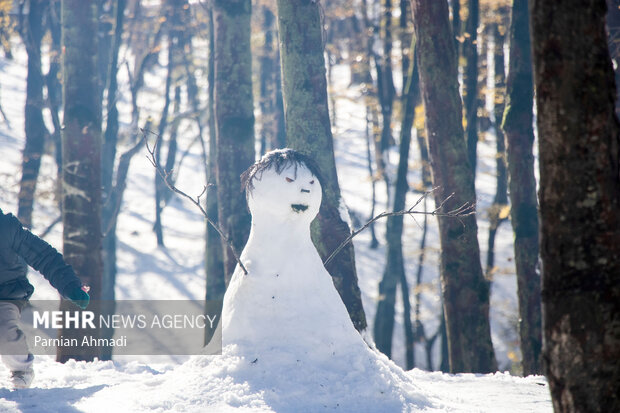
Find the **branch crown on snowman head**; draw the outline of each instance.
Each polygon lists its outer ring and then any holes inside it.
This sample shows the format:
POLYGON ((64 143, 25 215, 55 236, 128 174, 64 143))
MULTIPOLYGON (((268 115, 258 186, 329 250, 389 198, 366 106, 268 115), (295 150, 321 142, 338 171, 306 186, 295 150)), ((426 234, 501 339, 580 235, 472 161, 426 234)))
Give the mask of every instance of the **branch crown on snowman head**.
POLYGON ((295 174, 299 166, 305 166, 319 181, 323 186, 323 180, 316 162, 307 155, 295 150, 288 148, 278 149, 266 153, 260 160, 256 162, 241 174, 241 189, 246 191, 246 198, 251 193, 254 188, 253 182, 255 178, 260 180, 264 171, 272 169, 278 174, 290 167, 294 168, 295 174))

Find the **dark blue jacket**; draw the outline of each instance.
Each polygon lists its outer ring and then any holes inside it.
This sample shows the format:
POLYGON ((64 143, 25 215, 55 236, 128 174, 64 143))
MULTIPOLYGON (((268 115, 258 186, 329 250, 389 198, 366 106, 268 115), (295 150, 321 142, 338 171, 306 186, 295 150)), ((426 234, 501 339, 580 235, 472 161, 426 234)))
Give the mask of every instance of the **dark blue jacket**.
POLYGON ((49 244, 23 227, 18 219, 11 214, 4 214, 0 208, 0 300, 28 300, 35 289, 27 280, 27 264, 39 271, 62 296, 66 297, 69 292, 82 285, 71 266, 65 263, 61 254, 49 244))

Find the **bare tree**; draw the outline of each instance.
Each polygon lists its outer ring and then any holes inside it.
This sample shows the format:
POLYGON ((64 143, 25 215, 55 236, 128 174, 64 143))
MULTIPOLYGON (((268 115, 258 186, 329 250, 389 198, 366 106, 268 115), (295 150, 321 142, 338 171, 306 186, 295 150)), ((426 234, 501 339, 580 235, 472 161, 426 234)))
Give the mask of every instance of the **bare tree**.
POLYGON ((44 107, 43 91, 44 81, 41 63, 41 44, 45 29, 43 21, 46 11, 49 6, 49 0, 30 0, 27 18, 22 34, 28 57, 25 115, 25 126, 26 142, 23 153, 22 170, 18 200, 18 217, 25 227, 31 228, 32 224, 32 216, 34 197, 46 136, 49 134, 45 125, 42 112, 44 107))
POLYGON ((511 208, 511 220, 514 236, 514 248, 518 290, 519 312, 519 331, 521 343, 523 374, 542 374, 541 358, 542 338, 540 284, 540 276, 537 269, 539 258, 539 228, 533 148, 534 141, 533 120, 533 85, 528 8, 528 0, 514 0, 510 33, 510 64, 507 82, 506 105, 502 127, 506 136, 511 208))
MULTIPOLYGON (((413 368, 414 359, 413 346, 413 328, 411 324, 411 316, 408 283, 406 277, 404 262, 402 242, 403 224, 403 216, 397 215, 388 218, 386 234, 387 245, 386 264, 382 280, 379 285, 379 299, 373 327, 375 341, 379 350, 391 358, 391 352, 397 288, 400 283, 405 309, 406 367, 409 369, 413 368)), ((415 104, 419 90, 417 65, 415 61, 407 78, 410 79, 406 86, 405 101, 400 137, 399 154, 399 160, 394 195, 393 211, 399 211, 404 209, 409 186, 407 179, 411 138, 411 131, 415 114, 415 104)), ((410 55, 415 56, 415 43, 411 42, 410 55)))
MULTIPOLYGON (((436 204, 442 203, 453 192, 453 197, 447 201, 446 208, 452 209, 459 205, 476 203, 472 170, 468 161, 462 124, 461 103, 458 88, 456 56, 449 21, 447 0, 414 0, 412 3, 419 64, 421 89, 425 107, 426 126, 434 184, 442 189, 435 192, 436 204)), ((482 272, 475 216, 467 216, 460 220, 438 219, 440 231, 441 251, 441 265, 440 269, 450 358, 450 368, 452 372, 489 372, 497 369, 490 335, 489 314, 489 285, 482 272)))
POLYGON ((508 16, 506 7, 499 5, 494 10, 493 21, 489 22, 488 33, 493 36, 494 48, 493 52, 494 78, 493 103, 494 120, 493 125, 496 137, 496 192, 491 206, 488 211, 489 219, 489 231, 486 268, 485 272, 490 279, 495 269, 495 240, 499 227, 508 217, 507 171, 506 164, 505 140, 501 125, 505 105, 504 103, 506 94, 504 53, 505 31, 508 16))

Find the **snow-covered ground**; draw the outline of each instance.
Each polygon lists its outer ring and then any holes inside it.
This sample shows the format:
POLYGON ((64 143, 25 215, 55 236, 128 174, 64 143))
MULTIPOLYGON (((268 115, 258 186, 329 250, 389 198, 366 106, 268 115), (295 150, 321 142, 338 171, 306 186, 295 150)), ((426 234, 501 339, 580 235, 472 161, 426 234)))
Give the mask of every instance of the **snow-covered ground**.
POLYGON ((148 365, 136 362, 120 363, 110 361, 57 363, 47 357, 38 357, 35 366, 37 374, 33 388, 18 391, 0 390, 0 411, 8 413, 73 412, 232 412, 309 412, 313 411, 374 412, 426 411, 431 412, 552 412, 551 405, 544 379, 537 377, 520 378, 504 373, 483 376, 470 374, 450 375, 416 369, 409 372, 389 388, 376 388, 371 381, 343 382, 342 377, 304 377, 290 369, 290 365, 284 360, 264 368, 236 358, 224 356, 195 356, 183 364, 148 365), (385 396, 381 393, 403 388, 407 382, 409 404, 398 406, 395 402, 383 404, 381 409, 370 409, 363 403, 376 394, 378 400, 385 396), (364 391, 353 394, 352 389, 364 391))
MULTIPOLYGON (((37 356, 35 364, 36 377, 31 389, 16 391, 8 390, 8 370, 0 364, 0 412, 92 412, 117 410, 124 411, 244 411, 248 412, 355 411, 549 412, 552 408, 545 377, 522 378, 503 373, 488 375, 450 375, 416 369, 405 373, 382 356, 376 358, 377 371, 358 371, 355 365, 339 368, 331 366, 323 371, 314 366, 299 366, 285 355, 256 363, 238 356, 231 348, 225 348, 222 356, 162 356, 120 357, 112 361, 56 363, 51 357, 37 356)), ((163 219, 166 248, 158 248, 152 230, 154 218, 153 187, 154 170, 142 152, 132 162, 118 227, 118 274, 116 292, 118 299, 201 299, 205 290, 203 220, 198 210, 174 197, 164 211, 163 219)), ((371 184, 366 165, 365 110, 357 90, 348 87, 347 67, 336 67, 332 88, 337 98, 337 123, 334 129, 336 158, 343 195, 351 213, 364 223, 370 212, 371 184)), ((12 124, 0 123, 0 207, 6 212, 16 212, 22 151, 24 143, 23 112, 25 96, 25 54, 17 48, 14 62, 0 57, 0 96, 2 107, 12 124)), ((493 341, 501 371, 518 361, 516 289, 510 224, 506 223, 500 229, 496 242, 496 270, 492 283, 491 316, 493 341)), ((385 258, 384 223, 378 223, 377 230, 381 246, 374 250, 369 249, 370 233, 362 233, 355 240, 357 267, 367 319, 373 323, 377 293, 385 258)), ((422 293, 421 319, 429 336, 439 325, 438 236, 435 221, 430 220, 423 280, 419 288, 422 293)), ((495 187, 493 136, 479 145, 480 157, 477 182, 480 246, 484 257, 488 230, 485 210, 491 203, 495 187)), ((51 156, 45 155, 43 161, 33 219, 35 234, 43 231, 58 215, 54 199, 55 164, 51 156)), ((200 193, 204 182, 199 145, 193 145, 179 172, 177 185, 192 195, 200 193)), ((414 285, 422 221, 407 218, 403 241, 409 284, 414 285)), ((162 76, 151 75, 146 79, 149 89, 141 98, 156 120, 160 116, 162 76)), ((402 306, 398 303, 393 352, 395 364, 404 365, 402 306)), ((56 298, 56 293, 40 275, 32 272, 30 278, 36 288, 34 299, 56 298)), ((419 154, 414 140, 411 152, 410 184, 419 182, 419 154)), ((193 139, 196 131, 186 125, 180 128, 180 145, 182 152, 193 139)), ((61 248, 61 225, 56 225, 45 239, 61 248)), ((377 213, 385 210, 385 187, 379 182, 377 213)), ((423 347, 416 346, 416 366, 427 369, 423 347)), ((390 158, 392 172, 399 157, 393 150, 390 158)), ((407 203, 412 204, 420 195, 410 192, 407 203)), ((126 100, 121 100, 121 113, 128 108, 126 100)), ((434 368, 438 362, 438 351, 434 351, 434 368)))

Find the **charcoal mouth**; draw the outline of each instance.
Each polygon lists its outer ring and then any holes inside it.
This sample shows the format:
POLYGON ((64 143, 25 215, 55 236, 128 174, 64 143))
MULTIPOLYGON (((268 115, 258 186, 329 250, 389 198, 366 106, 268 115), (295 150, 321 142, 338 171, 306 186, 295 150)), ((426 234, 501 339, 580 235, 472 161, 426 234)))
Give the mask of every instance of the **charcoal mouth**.
POLYGON ((299 213, 306 211, 308 209, 308 205, 304 204, 291 204, 291 208, 292 208, 294 212, 299 213))

